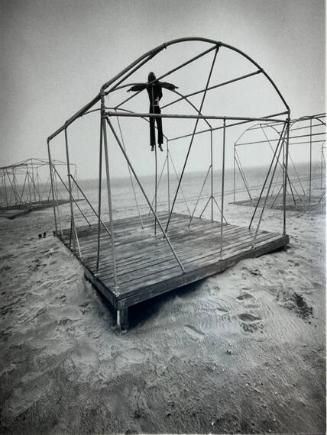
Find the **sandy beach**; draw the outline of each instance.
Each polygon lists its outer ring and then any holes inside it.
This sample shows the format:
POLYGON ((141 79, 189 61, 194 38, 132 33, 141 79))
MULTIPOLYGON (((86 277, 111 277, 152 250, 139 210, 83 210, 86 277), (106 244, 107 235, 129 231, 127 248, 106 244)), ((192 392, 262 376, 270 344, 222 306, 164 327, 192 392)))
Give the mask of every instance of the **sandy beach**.
MULTIPOLYGON (((1 322, 0 331, 0 433, 210 433, 325 433, 325 218, 322 214, 294 212, 288 212, 289 249, 259 258, 245 260, 221 274, 134 307, 130 314, 131 329, 126 333, 118 332, 111 309, 83 277, 83 267, 52 233, 52 213, 50 209, 31 213, 14 220, 0 219, 1 296, 0 303, 1 322), (37 238, 40 232, 47 232, 46 238, 37 238)), ((280 229, 280 212, 267 209, 264 224, 272 230, 280 229)), ((229 205, 230 211, 246 220, 251 209, 229 205)))

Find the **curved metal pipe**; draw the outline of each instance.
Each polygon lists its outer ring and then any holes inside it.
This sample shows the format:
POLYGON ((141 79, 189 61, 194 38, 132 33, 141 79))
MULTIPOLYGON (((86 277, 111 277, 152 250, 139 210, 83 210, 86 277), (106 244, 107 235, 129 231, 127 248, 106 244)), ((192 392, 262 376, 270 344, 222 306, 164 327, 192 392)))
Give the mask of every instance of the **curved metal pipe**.
POLYGON ((271 84, 279 96, 288 111, 291 111, 278 87, 272 79, 263 68, 248 55, 242 51, 228 44, 223 43, 223 42, 201 37, 185 37, 168 41, 158 46, 142 55, 116 75, 110 80, 103 84, 98 94, 88 103, 84 106, 71 117, 59 128, 51 135, 47 139, 51 140, 66 128, 79 117, 96 104, 101 98, 107 88, 118 80, 125 74, 127 74, 133 68, 137 69, 160 52, 168 47, 179 43, 188 42, 202 42, 212 44, 218 47, 224 47, 238 53, 258 68, 264 75, 271 84))

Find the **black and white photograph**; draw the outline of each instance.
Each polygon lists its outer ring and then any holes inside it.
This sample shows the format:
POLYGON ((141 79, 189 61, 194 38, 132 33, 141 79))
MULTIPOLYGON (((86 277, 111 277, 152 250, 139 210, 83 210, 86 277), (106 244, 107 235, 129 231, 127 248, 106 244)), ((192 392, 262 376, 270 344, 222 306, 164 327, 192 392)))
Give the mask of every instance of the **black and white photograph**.
POLYGON ((326 415, 326 1, 321 0, 0 0, 0 131, 0 434, 326 434, 326 415))

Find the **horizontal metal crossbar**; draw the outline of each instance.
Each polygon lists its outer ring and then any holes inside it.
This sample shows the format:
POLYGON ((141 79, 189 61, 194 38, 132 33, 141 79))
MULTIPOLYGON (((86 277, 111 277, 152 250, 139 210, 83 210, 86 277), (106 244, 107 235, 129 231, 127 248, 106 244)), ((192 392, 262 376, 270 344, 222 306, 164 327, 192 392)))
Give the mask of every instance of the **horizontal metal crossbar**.
MULTIPOLYGON (((105 114, 106 116, 115 117, 133 117, 137 118, 142 117, 163 118, 180 119, 205 119, 228 120, 234 120, 255 121, 272 120, 272 118, 253 117, 231 116, 207 115, 200 115, 178 114, 166 114, 144 113, 128 113, 120 111, 106 111, 105 114)), ((285 120, 275 119, 277 123, 278 122, 285 122, 285 120)))

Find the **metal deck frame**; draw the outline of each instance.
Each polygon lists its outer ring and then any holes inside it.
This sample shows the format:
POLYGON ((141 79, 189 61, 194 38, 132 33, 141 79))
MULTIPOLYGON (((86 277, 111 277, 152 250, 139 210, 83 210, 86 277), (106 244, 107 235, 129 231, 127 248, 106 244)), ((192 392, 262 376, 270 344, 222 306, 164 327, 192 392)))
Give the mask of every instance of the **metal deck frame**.
MULTIPOLYGON (((83 256, 79 240, 79 229, 76 223, 76 203, 73 193, 73 186, 77 186, 87 200, 86 196, 71 172, 68 131, 69 127, 77 120, 95 112, 99 113, 100 140, 99 147, 99 176, 97 209, 88 202, 97 220, 96 259, 96 271, 92 273, 92 282, 101 292, 101 286, 97 284, 96 273, 107 254, 101 250, 102 243, 101 234, 105 232, 109 242, 111 263, 109 267, 112 272, 113 282, 112 291, 119 291, 119 282, 117 275, 117 267, 115 232, 115 222, 113 218, 112 193, 108 145, 108 131, 111 132, 116 144, 127 164, 133 188, 135 183, 143 194, 154 222, 153 238, 162 237, 175 260, 183 283, 185 268, 169 237, 169 231, 178 195, 182 194, 182 183, 195 136, 201 134, 208 134, 210 145, 210 163, 204 183, 210 178, 210 196, 205 207, 211 206, 211 222, 214 222, 213 209, 217 205, 220 214, 219 223, 220 239, 218 252, 222 259, 223 254, 225 218, 224 214, 225 196, 225 168, 227 132, 232 127, 255 122, 268 123, 280 122, 283 126, 269 170, 270 179, 266 179, 263 188, 269 193, 276 169, 281 155, 283 156, 283 219, 281 237, 283 246, 287 243, 286 226, 286 202, 290 116, 290 109, 282 94, 272 79, 261 66, 245 53, 238 49, 222 42, 204 38, 191 37, 177 39, 164 43, 142 55, 101 87, 99 93, 88 103, 72 116, 47 139, 52 194, 55 201, 55 172, 52 158, 51 141, 60 134, 64 134, 67 171, 67 186, 70 197, 70 220, 69 237, 65 239, 65 244, 82 260, 83 256), (139 69, 157 55, 175 45, 186 42, 199 42, 208 47, 204 51, 161 75, 157 80, 162 79, 185 67, 201 57, 213 54, 205 88, 183 95, 175 90, 176 99, 168 104, 172 106, 183 99, 194 110, 194 114, 177 113, 173 114, 163 113, 166 106, 162 106, 163 111, 160 115, 152 113, 132 112, 122 106, 140 93, 138 91, 113 107, 106 106, 106 98, 116 91, 132 85, 127 80, 139 69), (155 183, 156 189, 153 201, 149 198, 136 171, 129 158, 121 133, 114 126, 112 120, 128 117, 148 120, 155 117, 175 119, 194 119, 194 127, 189 134, 169 138, 165 136, 167 152, 166 156, 168 217, 164 225, 158 215, 157 202, 158 173, 156 147, 155 152, 155 183), (202 113, 207 93, 236 82, 263 75, 283 106, 280 112, 256 117, 219 115, 202 113), (252 64, 255 69, 252 73, 242 75, 231 80, 215 84, 211 84, 211 78, 220 50, 230 50, 252 64), (178 179, 177 187, 171 201, 170 170, 171 157, 169 151, 172 143, 183 138, 190 139, 182 169, 178 179), (215 198, 213 189, 214 147, 212 138, 215 131, 222 131, 221 152, 221 189, 220 202, 215 198), (109 222, 103 222, 101 196, 103 173, 103 162, 105 169, 106 193, 109 212, 109 222), (200 106, 195 106, 188 98, 196 93, 202 96, 200 106), (199 120, 204 120, 208 128, 200 130, 198 126, 199 120), (219 127, 211 125, 212 120, 219 121, 219 127)), ((254 217, 257 217, 257 223, 252 235, 251 248, 255 249, 265 207, 260 212, 256 209, 249 225, 249 231, 254 225, 254 217)), ((59 214, 54 200, 53 212, 56 234, 63 240, 64 231, 61 227, 59 214)), ((126 314, 117 310, 117 321, 120 326, 122 317, 126 319, 126 314)), ((196 206, 188 222, 189 228, 192 224, 196 206)), ((85 273, 90 279, 90 272, 88 268, 85 273)), ((140 222, 142 226, 142 219, 139 211, 140 222)))

